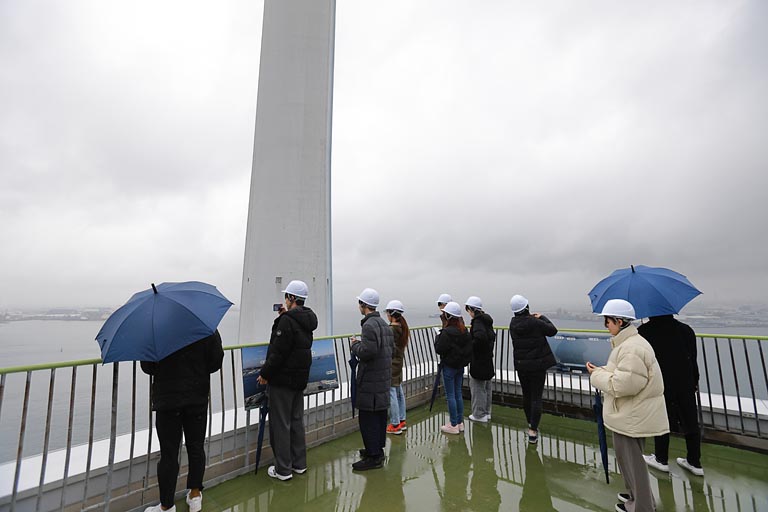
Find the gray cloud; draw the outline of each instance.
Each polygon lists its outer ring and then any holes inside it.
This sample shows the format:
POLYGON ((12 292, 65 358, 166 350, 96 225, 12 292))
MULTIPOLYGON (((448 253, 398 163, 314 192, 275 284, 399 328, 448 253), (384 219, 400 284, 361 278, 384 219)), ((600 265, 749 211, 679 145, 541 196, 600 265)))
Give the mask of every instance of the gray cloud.
MULTIPOLYGON (((384 4, 364 1, 338 3, 334 102, 333 179, 334 288, 338 304, 370 285, 409 304, 429 303, 439 292, 482 295, 487 304, 502 305, 517 291, 544 306, 588 307, 586 293, 603 275, 630 264, 666 265, 687 274, 705 293, 698 304, 765 302, 767 239, 762 191, 768 188, 768 151, 763 141, 768 115, 768 36, 762 28, 768 9, 763 2, 660 2, 640 4, 487 2, 480 8, 457 2, 400 2, 384 4)), ((215 283, 231 298, 239 302, 258 69, 261 6, 235 1, 219 5, 132 3, 129 8, 69 2, 66 9, 18 2, 0 6, 0 240, 0 305, 117 304, 153 280, 200 279, 215 283)))

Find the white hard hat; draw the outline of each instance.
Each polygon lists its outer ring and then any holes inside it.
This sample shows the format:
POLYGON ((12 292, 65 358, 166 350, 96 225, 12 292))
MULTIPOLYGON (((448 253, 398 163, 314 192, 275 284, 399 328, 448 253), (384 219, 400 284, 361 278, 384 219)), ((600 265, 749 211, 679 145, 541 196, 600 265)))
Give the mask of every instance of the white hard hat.
POLYGON ((308 296, 308 288, 306 283, 302 281, 298 280, 292 280, 282 292, 288 294, 298 297, 306 299, 308 296))
POLYGON ((461 308, 459 304, 451 301, 446 304, 443 310, 443 312, 451 316, 457 317, 457 318, 462 316, 461 312, 461 308))
POLYGON ((607 316, 632 320, 636 319, 636 314, 633 305, 627 301, 622 299, 610 299, 604 305, 601 313, 597 314, 601 316, 607 316))
POLYGON ((510 306, 513 312, 513 313, 517 313, 525 309, 529 305, 528 301, 524 296, 520 295, 514 295, 510 301, 510 306))
POLYGON ((471 307, 475 309, 482 310, 483 308, 482 300, 479 297, 475 296, 471 296, 465 301, 465 306, 471 307))
POLYGON ((385 309, 388 311, 397 311, 401 313, 403 313, 405 309, 404 306, 401 301, 397 300, 392 300, 390 301, 389 301, 385 309))
POLYGON ((438 298, 436 302, 439 304, 447 304, 447 303, 452 301, 453 300, 450 294, 442 293, 438 298))
POLYGON ((380 299, 377 291, 371 288, 365 288, 360 294, 357 299, 365 304, 374 308, 378 307, 380 299))

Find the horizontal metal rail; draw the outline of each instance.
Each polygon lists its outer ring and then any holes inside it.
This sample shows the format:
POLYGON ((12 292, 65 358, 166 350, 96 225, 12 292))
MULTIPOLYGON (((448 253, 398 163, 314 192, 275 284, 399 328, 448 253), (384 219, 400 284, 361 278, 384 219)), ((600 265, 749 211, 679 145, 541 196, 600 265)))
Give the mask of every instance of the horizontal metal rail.
MULTIPOLYGON (((154 501, 157 495, 153 457, 159 449, 153 430, 149 378, 144 377, 136 363, 113 363, 112 371, 99 371, 101 359, 0 368, 0 432, 9 442, 0 447, 0 506, 11 510, 64 510, 79 502, 84 510, 117 510, 154 501), (77 492, 66 491, 76 485, 77 492)), ((698 395, 702 425, 709 430, 768 440, 768 364, 764 336, 734 336, 699 334, 697 338, 701 376, 698 395)), ((252 468, 258 416, 243 409, 241 350, 267 343, 225 346, 226 356, 219 376, 212 376, 208 427, 206 435, 207 475, 220 479, 252 468)), ((316 338, 334 340, 339 388, 305 397, 305 423, 309 444, 317 444, 355 428, 349 396, 349 345, 353 334, 316 338)), ((431 392, 438 361, 434 348, 436 330, 429 326, 413 328, 405 355, 402 385, 409 403, 423 403, 431 392)), ((565 414, 572 410, 591 411, 592 391, 586 374, 551 372, 547 376, 545 398, 549 411, 565 414)), ((514 367, 513 346, 507 329, 499 326, 494 351, 496 374, 493 382, 494 402, 517 405, 522 394, 514 367)), ((576 329, 563 332, 607 335, 606 331, 576 329)))

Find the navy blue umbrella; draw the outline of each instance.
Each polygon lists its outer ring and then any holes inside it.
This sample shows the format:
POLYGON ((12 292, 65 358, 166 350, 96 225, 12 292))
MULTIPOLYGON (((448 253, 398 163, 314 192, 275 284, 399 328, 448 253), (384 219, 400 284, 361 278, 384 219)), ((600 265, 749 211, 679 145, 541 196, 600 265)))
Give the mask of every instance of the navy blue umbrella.
POLYGON ((355 405, 357 392, 356 375, 356 369, 359 363, 358 358, 352 353, 348 362, 350 369, 350 392, 352 411, 352 417, 355 418, 355 405))
POLYGON ((164 283, 135 294, 106 320, 96 338, 99 344, 103 363, 119 361, 158 361, 188 345, 213 334, 222 318, 233 304, 212 285, 196 281, 176 283, 164 283))
POLYGON ((599 391, 595 391, 595 394, 593 408, 596 416, 598 436, 599 445, 602 463, 604 469, 607 485, 609 482, 608 451, 607 445, 606 432, 603 420, 603 407, 601 395, 599 391))
POLYGON ((430 407, 429 409, 431 413, 439 389, 439 385, 443 367, 441 361, 437 366, 436 377, 433 385, 433 389, 430 402, 430 407))
POLYGON ((255 469, 254 474, 257 474, 262 452, 265 428, 267 416, 269 411, 268 401, 268 397, 265 395, 259 407, 259 428, 257 440, 257 445, 255 465, 255 469))
POLYGON ((669 269, 636 265, 629 268, 619 269, 599 282, 589 293, 593 312, 600 313, 606 302, 611 299, 624 299, 631 303, 635 310, 637 318, 644 318, 663 315, 676 314, 689 302, 701 293, 684 275, 669 269))

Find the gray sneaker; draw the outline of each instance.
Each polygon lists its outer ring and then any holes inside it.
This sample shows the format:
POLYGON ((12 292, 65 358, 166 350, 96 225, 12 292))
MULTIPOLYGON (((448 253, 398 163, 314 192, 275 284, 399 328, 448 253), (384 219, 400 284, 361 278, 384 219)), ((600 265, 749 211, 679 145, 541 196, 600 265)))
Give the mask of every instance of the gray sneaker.
POLYGON ((669 473, 669 464, 663 464, 659 462, 654 454, 649 455, 642 455, 647 465, 653 468, 663 472, 669 473))

